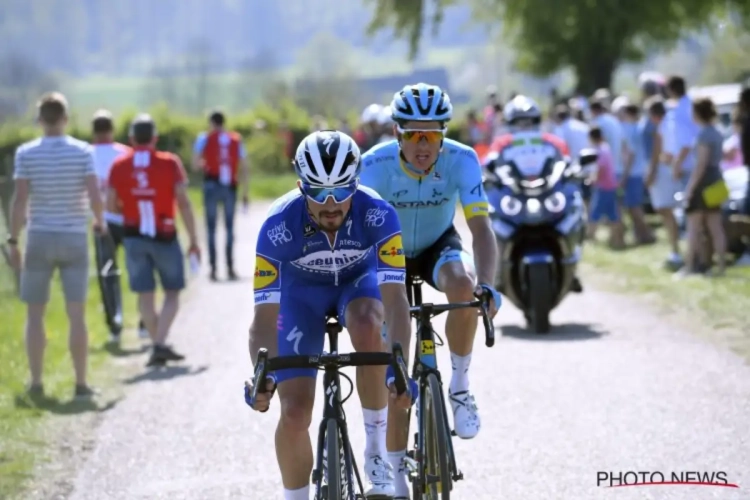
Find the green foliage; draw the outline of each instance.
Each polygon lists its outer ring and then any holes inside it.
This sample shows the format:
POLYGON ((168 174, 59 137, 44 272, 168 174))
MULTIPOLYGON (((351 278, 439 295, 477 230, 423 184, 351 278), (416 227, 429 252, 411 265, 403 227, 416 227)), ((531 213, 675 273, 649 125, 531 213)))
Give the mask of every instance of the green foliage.
MULTIPOLYGON (((291 171, 285 148, 285 141, 281 134, 283 127, 289 127, 294 145, 300 142, 303 137, 309 133, 310 117, 290 100, 283 100, 275 109, 268 105, 262 105, 241 115, 229 115, 228 126, 243 136, 249 155, 253 172, 265 175, 276 175, 291 171)), ((197 134, 206 129, 206 119, 198 117, 190 117, 171 113, 165 104, 160 104, 150 110, 159 130, 158 148, 174 152, 182 158, 184 162, 188 162, 192 155, 192 145, 197 134)), ((39 131, 31 126, 14 123, 0 124, 0 176, 10 176, 12 172, 12 159, 16 149, 19 145, 38 136, 39 131)), ((118 115, 115 140, 127 144, 129 123, 136 113, 133 109, 118 115)), ((89 130, 78 125, 73 120, 69 134, 89 142, 92 136, 89 130)))
MULTIPOLYGON (((651 50, 672 46, 686 31, 707 26, 714 14, 726 8, 727 2, 716 0, 569 0, 562 2, 543 0, 471 0, 475 15, 480 23, 495 24, 502 22, 503 33, 517 51, 518 68, 538 76, 547 76, 565 68, 573 69, 578 79, 578 91, 589 92, 599 87, 609 87, 613 73, 622 62, 641 61, 651 50)), ((429 8, 434 9, 433 22, 440 23, 440 14, 446 6, 456 2, 452 0, 401 2, 395 0, 375 0, 377 4, 375 16, 370 26, 370 33, 391 26, 396 36, 408 39, 412 46, 412 55, 416 53, 425 13, 429 8)), ((746 5, 746 0, 731 0, 746 5)), ((746 7, 744 11, 750 13, 750 7, 746 7)))

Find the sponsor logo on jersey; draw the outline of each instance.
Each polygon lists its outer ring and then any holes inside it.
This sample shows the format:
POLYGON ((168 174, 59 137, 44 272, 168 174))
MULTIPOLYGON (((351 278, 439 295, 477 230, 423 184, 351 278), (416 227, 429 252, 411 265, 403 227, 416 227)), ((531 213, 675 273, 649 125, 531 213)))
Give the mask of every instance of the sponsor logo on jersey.
POLYGON ((385 218, 388 213, 386 209, 375 208, 371 208, 366 211, 365 217, 365 225, 371 227, 381 227, 385 222, 385 218))
POLYGON ((378 253, 379 259, 384 263, 392 267, 401 268, 405 267, 405 256, 403 248, 402 238, 400 234, 396 234, 379 247, 378 253))
POLYGON ((279 275, 276 267, 262 256, 256 256, 256 265, 254 275, 254 288, 257 290, 267 287, 272 284, 277 280, 279 275))
POLYGON ((305 238, 309 238, 313 236, 313 235, 317 233, 317 230, 312 224, 306 223, 303 230, 303 235, 305 238))
POLYGON ((286 226, 285 220, 271 229, 267 231, 267 236, 271 242, 275 247, 279 245, 288 243, 292 241, 292 233, 286 226))
POLYGON ((347 246, 351 246, 359 248, 362 246, 362 243, 358 241, 349 239, 342 239, 344 240, 339 240, 339 245, 340 247, 347 246))
POLYGON ((394 201, 390 203, 396 208, 412 208, 431 207, 435 207, 440 206, 444 204, 449 201, 449 198, 444 198, 440 199, 425 200, 407 201, 394 201))
POLYGON ((325 250, 314 252, 304 256, 292 262, 293 266, 314 272, 330 273, 345 270, 365 259, 370 254, 370 250, 340 249, 332 252, 325 250))
POLYGON ((382 276, 382 280, 384 283, 389 282, 401 282, 405 279, 404 278, 403 274, 398 274, 384 273, 382 276))

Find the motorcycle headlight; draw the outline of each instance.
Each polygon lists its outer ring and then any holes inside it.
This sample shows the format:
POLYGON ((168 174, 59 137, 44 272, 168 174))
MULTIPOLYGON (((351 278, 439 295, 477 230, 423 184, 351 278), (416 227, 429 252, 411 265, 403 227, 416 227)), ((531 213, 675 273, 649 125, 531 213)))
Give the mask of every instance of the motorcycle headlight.
POLYGON ((500 206, 503 212, 507 215, 511 216, 515 216, 519 214, 523 208, 523 204, 517 199, 511 196, 507 195, 502 198, 500 202, 500 206))
POLYGON ((562 212, 565 208, 566 204, 566 198, 564 194, 558 191, 552 194, 545 199, 544 202, 545 209, 552 213, 558 213, 562 212))

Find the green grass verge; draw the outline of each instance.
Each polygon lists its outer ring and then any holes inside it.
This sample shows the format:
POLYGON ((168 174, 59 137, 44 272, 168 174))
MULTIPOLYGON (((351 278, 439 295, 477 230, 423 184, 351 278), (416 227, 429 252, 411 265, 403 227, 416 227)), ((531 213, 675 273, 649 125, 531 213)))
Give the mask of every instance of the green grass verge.
MULTIPOLYGON (((44 382, 48 401, 38 406, 25 397, 25 385, 28 379, 28 370, 24 344, 25 305, 16 297, 12 284, 12 274, 4 262, 0 261, 0 363, 0 498, 21 497, 25 483, 32 479, 37 466, 51 459, 56 437, 50 430, 50 417, 60 415, 71 415, 104 410, 90 403, 76 403, 72 401, 73 379, 72 366, 67 346, 68 328, 60 282, 55 277, 45 322, 48 345, 45 353, 44 382)), ((90 340, 89 354, 91 383, 100 389, 116 384, 122 370, 111 370, 112 355, 103 347, 108 337, 94 265, 92 261, 87 302, 87 322, 90 340)), ((135 295, 127 291, 127 279, 123 276, 123 305, 127 330, 134 328, 137 322, 135 295)), ((190 196, 195 210, 198 227, 202 228, 202 204, 198 189, 191 189, 190 196)), ((123 265, 122 250, 118 261, 123 265)))
POLYGON ((298 178, 295 174, 291 173, 277 176, 255 176, 251 178, 250 185, 250 196, 252 200, 258 200, 275 199, 296 187, 296 182, 298 178))
MULTIPOLYGON (((750 315, 747 310, 750 293, 750 268, 728 268, 725 277, 692 277, 675 281, 672 273, 666 270, 663 265, 668 253, 668 247, 662 243, 614 252, 601 243, 585 245, 583 261, 583 270, 586 280, 614 291, 633 294, 668 313, 672 311, 674 317, 700 335, 727 346, 746 359, 750 360, 750 315)), ((656 231, 660 242, 667 241, 662 231, 656 231)))

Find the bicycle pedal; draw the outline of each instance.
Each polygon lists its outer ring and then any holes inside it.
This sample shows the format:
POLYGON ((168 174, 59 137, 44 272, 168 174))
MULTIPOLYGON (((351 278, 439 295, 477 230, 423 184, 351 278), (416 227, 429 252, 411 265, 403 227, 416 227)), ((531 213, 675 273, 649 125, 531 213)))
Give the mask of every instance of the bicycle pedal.
POLYGON ((453 476, 453 480, 455 481, 459 481, 464 479, 464 476, 462 472, 461 471, 457 471, 457 473, 453 476))

